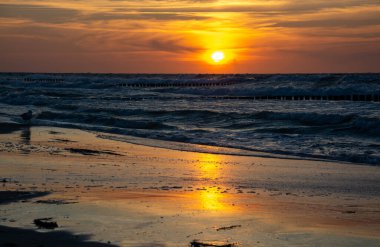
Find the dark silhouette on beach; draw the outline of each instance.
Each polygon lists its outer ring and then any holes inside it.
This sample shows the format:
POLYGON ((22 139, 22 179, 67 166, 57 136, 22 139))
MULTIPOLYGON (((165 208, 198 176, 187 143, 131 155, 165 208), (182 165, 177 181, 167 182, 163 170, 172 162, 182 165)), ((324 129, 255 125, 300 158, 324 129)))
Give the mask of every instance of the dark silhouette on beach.
POLYGON ((20 137, 21 138, 21 142, 24 144, 30 145, 31 135, 31 130, 30 126, 25 126, 24 128, 23 126, 20 137))
POLYGON ((31 121, 33 117, 33 113, 30 109, 29 111, 24 113, 20 115, 22 119, 23 119, 26 124, 30 125, 31 123, 31 121))

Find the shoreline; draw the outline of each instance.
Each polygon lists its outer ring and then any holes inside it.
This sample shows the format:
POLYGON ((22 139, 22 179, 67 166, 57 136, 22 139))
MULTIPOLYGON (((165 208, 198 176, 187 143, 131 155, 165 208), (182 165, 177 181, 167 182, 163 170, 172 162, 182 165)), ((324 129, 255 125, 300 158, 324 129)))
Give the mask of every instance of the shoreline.
POLYGON ((3 226, 36 229, 31 223, 34 218, 51 217, 58 221, 59 230, 71 231, 77 234, 92 234, 90 240, 105 243, 110 242, 119 246, 188 246, 193 239, 236 242, 243 246, 303 246, 307 243, 321 243, 329 247, 336 243, 341 246, 354 246, 360 243, 376 247, 380 242, 380 236, 376 230, 380 227, 380 173, 378 167, 323 161, 300 160, 239 156, 180 151, 134 144, 99 138, 96 134, 74 129, 48 127, 32 127, 29 134, 18 131, 1 135, 0 143, 1 149, 0 174, 3 181, 1 192, 32 191, 49 192, 48 195, 0 205, 6 219, 0 222, 3 226), (94 223, 100 229, 93 229, 94 223), (224 227, 228 230, 215 230, 224 227), (228 229, 237 225, 241 227, 228 229))
MULTIPOLYGON (((239 156, 256 157, 274 159, 304 160, 336 163, 361 165, 366 166, 379 166, 374 164, 336 159, 327 157, 301 154, 289 154, 246 149, 237 147, 219 146, 204 144, 187 142, 175 141, 159 139, 155 139, 130 135, 124 135, 107 132, 103 132, 95 130, 74 128, 69 126, 63 126, 33 125, 34 128, 47 128, 45 129, 54 128, 71 130, 77 130, 94 134, 99 138, 128 143, 130 144, 146 146, 154 148, 160 148, 186 152, 196 152, 210 154, 239 156)), ((6 122, 4 123, 0 123, 0 134, 10 134, 13 132, 21 131, 32 127, 32 126, 13 122, 6 122)))

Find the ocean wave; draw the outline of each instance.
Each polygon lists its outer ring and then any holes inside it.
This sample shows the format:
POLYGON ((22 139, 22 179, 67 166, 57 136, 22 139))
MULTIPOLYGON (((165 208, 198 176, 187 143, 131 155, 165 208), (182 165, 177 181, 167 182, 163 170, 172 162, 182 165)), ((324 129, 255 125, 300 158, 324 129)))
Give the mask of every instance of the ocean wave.
POLYGON ((152 89, 161 92, 167 92, 184 94, 205 95, 240 95, 244 96, 261 95, 278 95, 282 96, 291 95, 334 95, 369 94, 380 93, 380 74, 325 74, 281 75, 243 75, 239 74, 233 75, 165 75, 139 75, 117 74, 0 74, 0 78, 5 85, 10 85, 13 87, 43 88, 96 89, 112 89, 119 90, 121 85, 135 85, 144 86, 155 85, 170 86, 169 88, 161 89, 152 89), (216 86, 220 85, 220 87, 209 88, 210 84, 216 86), (30 78, 33 81, 25 81, 30 78), (186 85, 191 87, 181 87, 186 85))
POLYGON ((128 128, 166 130, 179 130, 183 124, 190 125, 198 125, 198 128, 216 128, 234 131, 255 128, 255 131, 262 133, 306 133, 335 132, 339 134, 356 135, 380 135, 380 118, 359 116, 355 114, 328 114, 301 112, 289 112, 259 111, 248 113, 226 112, 222 112, 207 110, 154 110, 132 109, 102 108, 78 109, 74 107, 63 106, 63 108, 75 111, 67 113, 63 112, 44 111, 38 115, 38 119, 53 120, 63 120, 70 122, 119 127, 120 128, 128 128), (275 127, 270 123, 276 123, 275 127))
MULTIPOLYGON (((246 134, 240 129, 235 129, 231 132, 220 130, 216 132, 205 130, 185 130, 169 127, 156 122, 132 121, 126 121, 118 119, 106 120, 102 118, 91 116, 86 116, 82 122, 75 121, 75 114, 71 119, 59 113, 44 112, 36 119, 35 124, 41 125, 76 128, 95 131, 133 136, 152 139, 164 140, 185 143, 199 144, 232 148, 255 152, 262 152, 266 154, 262 157, 278 157, 278 155, 297 156, 306 158, 336 160, 375 165, 380 165, 380 156, 373 150, 378 150, 380 144, 358 144, 355 139, 348 141, 343 139, 347 133, 337 138, 333 136, 318 136, 318 132, 306 129, 303 131, 296 127, 279 128, 269 127, 258 130, 254 130, 255 134, 250 133, 246 134), (323 148, 324 151, 320 153, 315 153, 316 147, 323 148), (353 144, 358 149, 353 154, 352 150, 353 144), (230 134, 238 130, 239 134, 234 136, 230 134), (324 141, 320 138, 329 138, 328 142, 324 141), (225 135, 228 138, 220 138, 225 135), (319 145, 314 145, 320 141, 319 145), (277 133, 281 135, 276 137, 277 133), (303 146, 294 146, 298 144, 303 146)), ((192 151, 191 148, 186 151, 192 151)))
POLYGON ((236 148, 250 151, 347 161, 380 165, 380 155, 377 151, 380 145, 380 108, 377 102, 333 101, 273 100, 264 101, 252 100, 251 96, 282 96, 365 95, 380 94, 380 74, 261 75, 139 75, 99 74, 0 74, 0 116, 11 121, 21 123, 20 114, 30 109, 38 115, 33 121, 34 125, 69 127, 155 139, 236 148), (121 87, 120 84, 142 85, 138 87, 121 87), (148 85, 167 85, 164 87, 152 87, 148 85), (232 96, 250 96, 247 99, 232 96), (223 96, 231 96, 226 100, 223 96))
POLYGON ((47 111, 44 111, 38 114, 37 119, 46 120, 58 120, 66 122, 80 123, 96 125, 103 126, 109 126, 128 129, 152 129, 150 130, 156 129, 163 130, 170 129, 172 130, 177 128, 161 122, 150 120, 145 121, 139 120, 129 120, 121 118, 108 116, 104 116, 97 114, 68 113, 47 111))
POLYGON ((257 118, 272 120, 277 120, 292 121, 302 123, 302 124, 314 126, 315 125, 333 125, 345 123, 352 121, 356 116, 353 114, 345 115, 347 114, 322 114, 318 113, 298 112, 281 112, 265 111, 261 111, 253 115, 257 118))

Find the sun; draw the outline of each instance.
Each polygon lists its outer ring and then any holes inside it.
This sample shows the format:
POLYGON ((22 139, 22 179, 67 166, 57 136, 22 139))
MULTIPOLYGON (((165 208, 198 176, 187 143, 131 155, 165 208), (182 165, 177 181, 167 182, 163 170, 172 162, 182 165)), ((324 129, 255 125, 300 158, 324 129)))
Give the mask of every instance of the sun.
POLYGON ((221 61, 225 58, 225 56, 224 52, 220 51, 216 51, 214 52, 213 52, 211 56, 212 60, 216 63, 219 63, 221 61))

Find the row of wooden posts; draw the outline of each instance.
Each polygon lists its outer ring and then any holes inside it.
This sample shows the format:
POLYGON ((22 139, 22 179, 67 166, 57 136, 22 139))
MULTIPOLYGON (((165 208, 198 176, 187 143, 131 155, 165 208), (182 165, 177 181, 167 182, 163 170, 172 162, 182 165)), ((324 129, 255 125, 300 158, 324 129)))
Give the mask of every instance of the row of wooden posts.
POLYGON ((120 99, 125 100, 135 101, 144 100, 152 100, 156 99, 165 100, 184 100, 205 99, 228 100, 284 100, 291 101, 289 100, 299 101, 303 100, 326 101, 359 101, 376 102, 380 102, 380 95, 375 94, 373 95, 340 95, 318 96, 307 95, 299 96, 300 95, 294 96, 210 96, 188 97, 184 97, 176 96, 172 97, 158 96, 141 96, 123 97, 120 99))
POLYGON ((23 80, 26 82, 54 82, 54 83, 58 82, 62 82, 66 81, 64 79, 56 78, 24 78, 23 80))
MULTIPOLYGON (((380 94, 352 94, 350 95, 298 95, 288 96, 290 95, 282 96, 263 95, 253 96, 202 96, 202 98, 225 99, 253 100, 317 100, 340 101, 359 101, 376 102, 380 102, 380 94)), ((122 83, 118 85, 122 87, 137 88, 153 88, 176 87, 210 87, 225 86, 229 85, 236 84, 235 82, 209 82, 205 83, 132 83, 130 84, 126 83, 122 83)), ((37 79, 33 78, 24 78, 24 81, 29 82, 64 82, 64 79, 54 78, 37 79)), ((122 99, 129 100, 145 100, 157 98, 164 99, 188 99, 183 97, 126 97, 122 99)))
POLYGON ((203 83, 122 83, 118 85, 122 87, 139 88, 159 88, 178 87, 209 87, 226 86, 228 85, 239 84, 235 82, 207 82, 203 83))

